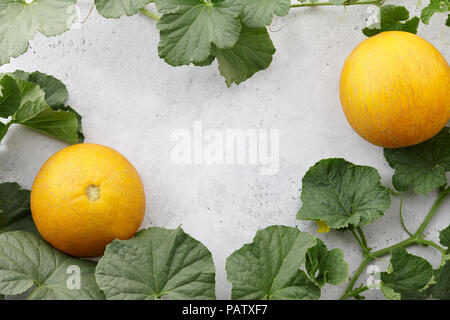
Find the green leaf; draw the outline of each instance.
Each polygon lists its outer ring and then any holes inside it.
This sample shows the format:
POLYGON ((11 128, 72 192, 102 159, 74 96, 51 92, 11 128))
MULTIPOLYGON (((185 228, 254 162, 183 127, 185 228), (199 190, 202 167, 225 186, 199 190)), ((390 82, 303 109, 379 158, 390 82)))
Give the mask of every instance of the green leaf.
POLYGON ((321 288, 327 283, 331 284, 336 286, 346 281, 349 275, 348 266, 344 259, 344 252, 340 249, 333 249, 329 251, 325 244, 319 239, 317 239, 317 244, 313 247, 308 249, 306 255, 306 262, 305 266, 309 277, 317 286, 321 288))
POLYGON ((0 142, 6 134, 8 130, 8 126, 4 124, 1 121, 0 124, 0 142))
MULTIPOLYGON (((77 116, 73 113, 60 110, 55 111, 49 107, 34 114, 30 117, 25 119, 17 118, 16 123, 22 124, 35 130, 63 140, 71 144, 75 144, 79 142, 80 138, 78 135, 78 124, 79 122, 77 116)), ((26 113, 32 108, 31 105, 25 105, 24 109, 26 113)))
POLYGON ((390 205, 390 195, 389 190, 380 184, 380 176, 375 168, 355 165, 343 159, 326 159, 320 161, 310 168, 302 180, 303 185, 302 189, 301 198, 303 204, 297 215, 297 219, 302 220, 319 220, 323 221, 331 228, 343 228, 351 226, 357 227, 361 224, 368 224, 372 222, 383 215, 384 211, 388 209, 390 205))
POLYGON ((99 14, 106 18, 118 18, 124 15, 130 16, 136 14, 139 10, 139 9, 144 7, 153 0, 123 0, 119 1, 103 0, 95 0, 95 5, 99 14))
POLYGON ((445 127, 440 133, 430 140, 414 146, 396 149, 384 149, 384 155, 389 164, 395 171, 392 180, 394 187, 398 190, 403 192, 413 188, 414 192, 420 194, 427 194, 431 191, 447 183, 446 172, 450 171, 450 128, 445 127))
POLYGON ((228 257, 226 262, 227 278, 232 284, 232 299, 244 299, 248 300, 263 299, 277 300, 282 299, 318 299, 320 295, 320 290, 306 275, 300 268, 305 262, 305 255, 307 250, 315 245, 316 241, 314 237, 295 228, 284 226, 271 226, 256 233, 252 243, 245 245, 228 257))
POLYGON ((440 242, 442 245, 448 248, 450 248, 450 225, 445 228, 445 229, 441 231, 439 236, 440 242))
POLYGON ((247 27, 252 28, 261 28, 269 25, 272 21, 274 15, 281 16, 285 16, 289 13, 290 7, 290 0, 243 0, 244 4, 243 12, 241 17, 242 21, 247 27))
POLYGON ((129 300, 158 299, 165 295, 174 300, 185 299, 215 299, 215 269, 211 254, 203 244, 184 233, 182 229, 171 230, 155 227, 140 231, 134 238, 127 240, 116 240, 107 246, 105 254, 100 260, 96 272, 96 279, 101 289, 105 292, 107 299, 129 300))
POLYGON ((434 272, 435 279, 435 283, 430 288, 433 298, 443 300, 450 300, 450 261, 447 261, 444 265, 434 272))
POLYGON ((75 6, 77 0, 35 0, 28 5, 25 1, 7 0, 0 1, 0 65, 10 62, 10 57, 16 57, 26 52, 29 46, 29 42, 34 36, 37 31, 46 36, 56 36, 68 30, 77 17, 75 6))
POLYGON ((37 233, 37 230, 32 219, 30 207, 30 191, 23 189, 16 183, 0 183, 0 234, 5 232, 22 230, 37 233))
POLYGON ((409 19, 409 11, 405 7, 401 6, 388 5, 381 7, 380 22, 380 29, 373 29, 367 28, 363 29, 363 33, 367 36, 370 37, 385 31, 403 31, 412 33, 416 34, 420 20, 418 17, 414 17, 411 19, 409 19))
POLYGON ((449 13, 447 20, 446 19, 446 24, 444 24, 448 27, 450 27, 450 15, 449 13))
POLYGON ((35 286, 37 287, 29 294, 28 299, 39 300, 47 299, 52 300, 58 299, 67 300, 103 299, 104 296, 97 286, 94 275, 96 263, 92 261, 77 259, 66 255, 53 248, 37 235, 21 231, 15 231, 0 234, 0 294, 7 295, 15 295, 20 294, 35 286), (80 271, 80 285, 78 289, 67 285, 72 283, 71 272, 74 268, 80 271))
POLYGON ((426 288, 426 292, 430 295, 435 299, 446 300, 450 300, 450 225, 440 232, 439 238, 442 245, 448 248, 444 254, 441 261, 441 265, 438 269, 434 270, 434 276, 426 288))
POLYGON ((195 67, 196 66, 202 67, 211 65, 214 60, 215 60, 215 56, 212 55, 210 56, 205 60, 200 62, 194 63, 195 67))
POLYGON ((241 0, 156 0, 156 5, 159 12, 163 14, 157 25, 160 32, 159 55, 162 58, 170 65, 175 66, 187 65, 191 63, 200 64, 209 58, 212 54, 212 44, 222 49, 233 47, 238 40, 241 29, 241 24, 238 18, 242 11, 243 5, 241 0))
POLYGON ((238 41, 232 48, 226 49, 220 49, 215 46, 213 52, 217 59, 219 64, 219 68, 221 75, 225 77, 227 85, 229 86, 233 83, 239 84, 252 76, 257 72, 265 69, 269 67, 272 61, 272 57, 275 53, 275 49, 267 31, 265 28, 257 29, 250 29, 244 28, 241 33, 238 41))
POLYGON ((420 290, 424 288, 430 281, 433 275, 433 270, 431 265, 423 258, 409 254, 404 248, 400 247, 391 250, 391 255, 390 266, 387 272, 382 272, 381 277, 382 285, 389 288, 398 293, 400 293, 402 299, 420 299, 426 297, 426 293, 421 293, 420 290))
POLYGON ((20 103, 21 98, 21 94, 19 88, 15 79, 8 75, 4 75, 0 80, 1 93, 0 100, 0 117, 7 118, 12 115, 18 110, 20 103))
POLYGON ((72 107, 64 105, 61 105, 51 108, 56 111, 60 110, 74 114, 77 118, 78 125, 77 127, 77 131, 78 139, 77 143, 83 143, 85 139, 85 137, 82 131, 82 116, 75 110, 72 107))
POLYGON ((386 287, 382 282, 380 285, 380 288, 385 297, 389 300, 400 300, 401 298, 401 294, 396 292, 392 289, 388 287, 386 287))
POLYGON ((17 106, 15 106, 15 113, 11 115, 15 118, 20 110, 25 104, 29 104, 33 105, 35 110, 43 109, 47 107, 47 104, 45 100, 45 92, 37 85, 27 81, 21 79, 13 74, 9 74, 5 76, 11 76, 14 80, 19 90, 18 95, 19 93, 19 99, 18 97, 19 102, 17 106))
POLYGON ((17 71, 14 73, 4 75, 0 82, 8 83, 9 88, 15 87, 14 92, 14 96, 9 94, 7 98, 0 96, 0 110, 4 111, 3 116, 12 114, 12 118, 8 124, 0 128, 0 138, 4 137, 9 125, 15 123, 24 125, 38 131, 63 140, 72 144, 84 141, 84 137, 81 131, 81 116, 71 108, 60 104, 67 100, 67 89, 60 81, 53 77, 37 72, 29 74, 22 71, 17 71), (5 102, 2 106, 1 101, 5 102))
POLYGON ((429 24, 430 19, 435 13, 439 13, 449 11, 449 9, 445 2, 441 0, 430 0, 430 1, 429 5, 422 10, 421 15, 421 19, 424 24, 429 24))
POLYGON ((61 81, 54 77, 40 72, 36 71, 32 73, 28 73, 20 70, 16 70, 12 75, 24 81, 30 82, 38 85, 45 93, 45 100, 50 107, 55 108, 59 106, 64 104, 68 98, 68 92, 66 87, 61 81))

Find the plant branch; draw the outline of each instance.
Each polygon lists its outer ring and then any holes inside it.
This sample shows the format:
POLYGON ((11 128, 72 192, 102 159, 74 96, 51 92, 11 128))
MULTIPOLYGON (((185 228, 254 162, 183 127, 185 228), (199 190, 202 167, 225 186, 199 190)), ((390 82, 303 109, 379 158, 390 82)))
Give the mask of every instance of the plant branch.
POLYGON ((365 256, 363 260, 353 275, 354 276, 350 278, 350 281, 346 288, 344 294, 338 299, 343 300, 349 296, 352 291, 354 286, 356 282, 357 281, 369 262, 373 259, 366 256, 365 256))
POLYGON ((357 1, 348 0, 341 5, 335 4, 337 3, 327 2, 315 2, 301 3, 291 4, 291 8, 311 7, 322 6, 340 6, 361 5, 374 5, 381 6, 384 2, 386 0, 359 0, 361 1, 355 0, 357 1))
POLYGON ((350 230, 353 236, 363 251, 365 255, 371 254, 370 253, 367 248, 364 244, 360 239, 352 227, 350 230))
POLYGON ((370 288, 366 286, 363 286, 361 287, 353 290, 347 295, 353 297, 359 294, 360 293, 361 293, 370 289, 370 288))
POLYGON ((80 22, 82 24, 86 23, 90 16, 95 6, 95 3, 93 3, 85 19, 80 22))
POLYGON ((413 237, 413 234, 406 228, 402 214, 403 199, 403 195, 401 193, 400 200, 400 208, 399 213, 400 211, 400 216, 401 224, 405 232, 411 237, 413 237))
POLYGON ((434 247, 444 255, 446 251, 434 242, 423 239, 422 234, 425 229, 438 210, 441 205, 450 193, 450 186, 446 189, 441 189, 440 193, 438 197, 422 223, 416 232, 411 237, 396 244, 373 252, 365 252, 364 247, 368 250, 352 228, 351 231, 358 243, 364 250, 364 257, 362 261, 352 277, 351 278, 344 292, 340 298, 342 300, 350 296, 357 294, 357 289, 353 289, 358 279, 368 264, 368 263, 377 258, 390 254, 392 249, 400 247, 406 247, 417 244, 434 247))
POLYGON ((433 217, 436 213, 438 209, 447 196, 450 194, 450 187, 446 188, 448 189, 443 189, 440 193, 440 194, 438 198, 431 209, 423 222, 419 227, 415 234, 412 236, 416 237, 419 237, 423 232, 433 217))
POLYGON ((366 238, 361 228, 361 226, 360 228, 358 225, 357 230, 361 238, 362 242, 366 249, 370 249, 368 247, 366 238))
POLYGON ((429 246, 433 247, 439 251, 440 251, 441 254, 444 255, 446 254, 446 250, 434 242, 432 241, 422 239, 418 239, 415 241, 417 244, 421 244, 425 246, 429 246))
POLYGON ((156 21, 158 21, 160 19, 159 15, 156 14, 156 13, 149 10, 145 8, 143 8, 139 9, 140 12, 146 16, 156 21))
POLYGON ((392 195, 398 197, 396 196, 400 196, 403 194, 400 192, 398 192, 392 189, 387 187, 387 188, 391 194, 392 195))

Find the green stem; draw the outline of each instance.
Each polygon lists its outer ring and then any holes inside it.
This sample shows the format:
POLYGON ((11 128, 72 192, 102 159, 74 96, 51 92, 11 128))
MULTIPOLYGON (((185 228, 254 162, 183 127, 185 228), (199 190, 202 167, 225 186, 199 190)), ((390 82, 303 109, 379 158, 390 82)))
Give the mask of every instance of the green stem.
POLYGON ((365 269, 368 263, 372 261, 372 258, 365 256, 363 260, 353 275, 353 277, 351 278, 349 283, 346 288, 344 294, 338 299, 343 300, 349 296, 352 291, 355 284, 358 279, 362 273, 365 269))
POLYGON ((350 229, 350 230, 353 236, 363 251, 365 255, 370 254, 370 253, 367 248, 364 244, 359 238, 353 228, 350 229))
MULTIPOLYGON (((407 247, 415 244, 419 244, 433 247, 440 251, 444 255, 446 251, 434 242, 423 239, 422 234, 425 229, 443 202, 450 193, 450 187, 447 188, 442 190, 426 217, 414 235, 409 238, 389 247, 372 252, 365 252, 363 260, 355 272, 340 299, 342 300, 352 295, 352 294, 359 289, 353 290, 353 289, 358 279, 368 264, 370 262, 376 258, 379 258, 389 254, 392 249, 400 247, 407 247)), ((364 245, 353 230, 351 231, 355 238, 363 249, 364 245)))
POLYGON ((353 228, 350 229, 355 239, 362 249, 364 254, 364 256, 375 258, 371 253, 370 250, 367 245, 367 241, 361 228, 357 226, 357 230, 361 238, 362 239, 359 238, 353 228))
POLYGON ((352 296, 353 297, 365 291, 369 290, 369 287, 365 286, 363 286, 361 287, 351 291, 348 296, 352 296))
POLYGON ((429 246, 433 247, 439 251, 440 251, 442 255, 444 255, 446 254, 446 250, 434 242, 432 241, 422 239, 418 239, 417 241, 416 239, 416 243, 421 244, 425 246, 429 246))
POLYGON ((400 196, 403 194, 401 193, 396 191, 390 188, 387 188, 391 194, 392 195, 398 197, 396 196, 400 196))
MULTIPOLYGON (((348 0, 343 4, 344 6, 355 5, 376 5, 381 6, 384 2, 386 0, 368 0, 354 1, 348 0)), ((337 6, 337 4, 330 2, 319 2, 311 3, 313 2, 309 2, 307 3, 303 3, 291 4, 291 8, 309 7, 322 6, 337 6)))
POLYGON ((412 238, 409 238, 409 239, 402 241, 396 244, 380 250, 373 252, 372 255, 373 256, 377 258, 379 258, 389 254, 392 250, 398 247, 407 247, 415 243, 416 239, 412 238))
POLYGON ((401 195, 400 198, 400 208, 399 213, 400 211, 400 216, 401 224, 405 232, 411 237, 413 237, 413 234, 406 228, 403 217, 402 213, 403 201, 403 195, 401 195))
POLYGON ((160 18, 157 14, 147 9, 143 8, 139 9, 140 12, 146 16, 156 21, 158 21, 160 18))
POLYGON ((419 237, 423 232, 429 223, 430 221, 436 213, 438 209, 441 204, 450 193, 450 187, 446 188, 448 189, 444 189, 440 192, 441 193, 423 222, 419 227, 415 234, 412 236, 416 237, 419 237))
POLYGON ((361 226, 360 228, 358 225, 357 230, 361 238, 362 242, 366 249, 368 249, 367 241, 365 236, 361 228, 361 226))

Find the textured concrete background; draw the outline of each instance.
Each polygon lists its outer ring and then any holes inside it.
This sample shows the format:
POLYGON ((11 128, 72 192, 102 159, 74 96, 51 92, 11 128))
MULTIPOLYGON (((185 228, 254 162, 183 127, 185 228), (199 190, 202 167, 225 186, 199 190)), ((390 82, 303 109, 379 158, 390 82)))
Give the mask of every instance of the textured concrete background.
MULTIPOLYGON (((217 269, 217 298, 229 298, 231 286, 227 281, 224 267, 226 257, 252 239, 257 230, 275 224, 296 226, 317 236, 315 223, 296 221, 295 216, 300 206, 301 179, 309 167, 322 158, 342 157, 357 164, 374 166, 379 170, 384 184, 390 186, 392 171, 384 159, 381 149, 362 140, 349 126, 341 109, 338 94, 339 75, 346 57, 364 37, 361 31, 367 18, 366 7, 293 9, 290 16, 274 20, 271 36, 277 49, 272 66, 241 85, 228 89, 219 75, 216 64, 205 68, 188 67, 172 68, 157 56, 158 33, 154 22, 141 15, 113 20, 104 19, 94 11, 83 27, 49 39, 37 34, 26 54, 1 67, 0 72, 22 69, 28 71, 38 70, 56 76, 68 86, 70 97, 68 103, 83 115, 83 124, 86 141, 108 145, 123 153, 136 167, 144 182, 148 204, 144 227, 155 226, 174 228, 181 224, 185 231, 204 243, 212 251, 217 269), (179 128, 192 129, 195 120, 202 121, 205 128, 280 129, 280 170, 275 176, 261 176, 258 167, 246 165, 173 165, 170 157, 172 132, 179 128)), ((42 163, 66 144, 15 125, 0 146, 0 181, 16 181, 29 188, 42 163)), ((406 238, 398 218, 399 199, 395 199, 383 218, 364 228, 370 245, 379 248, 406 238)), ((449 29, 444 27, 444 16, 435 16, 429 26, 420 25, 419 34, 431 42, 450 60, 449 29)), ((343 248, 352 272, 361 260, 360 250, 349 233, 331 232, 321 237, 330 248, 343 248)), ((404 202, 406 224, 412 229, 416 228, 437 195, 415 196, 409 193, 404 202)), ((448 201, 426 231, 432 239, 437 239, 437 231, 450 222, 450 201, 448 201)), ((436 265, 440 259, 433 249, 410 248, 410 252, 421 253, 436 265)), ((343 291, 343 287, 325 286, 321 298, 334 299, 343 291)), ((92 1, 79 1, 83 18, 88 13, 92 1)), ((371 298, 382 298, 380 290, 372 290, 365 295, 371 298)), ((416 1, 395 1, 404 4, 414 11, 416 1)), ((385 260, 375 263, 383 269, 387 265, 385 260)))

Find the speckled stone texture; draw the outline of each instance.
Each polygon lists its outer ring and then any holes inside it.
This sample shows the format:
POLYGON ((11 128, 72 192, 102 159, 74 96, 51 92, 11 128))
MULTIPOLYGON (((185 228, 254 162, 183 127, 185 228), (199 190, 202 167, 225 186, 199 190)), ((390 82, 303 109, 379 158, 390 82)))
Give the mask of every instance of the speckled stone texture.
MULTIPOLYGON (((251 240, 258 229, 275 224, 296 226, 317 236, 315 223, 297 221, 295 217, 300 205, 301 179, 310 166, 322 158, 342 157, 354 163, 373 166, 379 170, 383 184, 390 186, 393 171, 384 160, 382 149, 365 142, 349 126, 341 109, 338 92, 340 72, 346 57, 364 37, 361 31, 367 20, 366 6, 346 8, 293 9, 288 17, 275 19, 270 34, 277 49, 271 67, 238 86, 227 87, 218 72, 216 63, 209 67, 171 67, 158 57, 157 48, 159 37, 154 22, 140 14, 115 20, 101 18, 95 11, 81 27, 50 39, 37 34, 26 54, 1 67, 0 72, 22 69, 28 71, 38 70, 56 76, 68 86, 69 104, 82 114, 86 141, 108 145, 122 153, 135 165, 143 180, 148 201, 144 227, 157 226, 172 228, 182 225, 185 231, 204 243, 212 252, 217 269, 217 298, 229 299, 231 286, 226 279, 225 260, 232 252, 251 240), (193 129, 194 121, 201 121, 205 128, 280 129, 280 169, 275 176, 261 176, 258 166, 242 165, 176 165, 171 160, 171 133, 178 128, 193 129)), ((0 147, 0 181, 16 181, 29 188, 41 165, 54 153, 64 147, 64 143, 19 126, 13 126, 0 147)), ((398 212, 399 198, 393 198, 392 205, 383 218, 364 228, 370 245, 378 249, 403 239, 407 235, 401 230, 398 212)), ((450 60, 450 29, 444 27, 445 16, 433 17, 429 26, 420 25, 419 34, 437 47, 446 58, 450 60)), ((356 268, 361 259, 360 250, 349 233, 331 232, 321 237, 329 248, 343 248, 351 271, 356 268)), ((406 195, 404 203, 406 225, 415 230, 436 197, 434 193, 428 196, 406 195)), ((439 230, 450 223, 450 201, 447 201, 426 231, 435 241, 439 230)), ((440 262, 438 253, 432 249, 411 248, 410 252, 422 254, 436 265, 440 262)), ((321 298, 334 299, 343 291, 343 287, 324 286, 321 298)), ((83 18, 90 9, 92 1, 79 1, 83 18)), ((380 290, 371 290, 366 295, 369 299, 383 298, 380 290)), ((414 11, 416 1, 397 1, 414 11)), ((387 266, 387 260, 375 262, 382 270, 387 266)))

